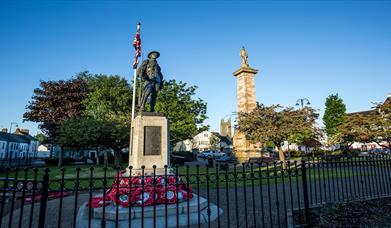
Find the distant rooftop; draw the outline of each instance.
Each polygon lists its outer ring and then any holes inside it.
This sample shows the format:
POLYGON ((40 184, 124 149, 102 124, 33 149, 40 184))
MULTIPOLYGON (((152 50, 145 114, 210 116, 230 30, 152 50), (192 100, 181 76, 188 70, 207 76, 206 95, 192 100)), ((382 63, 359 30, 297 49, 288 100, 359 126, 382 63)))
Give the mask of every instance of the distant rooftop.
POLYGON ((0 141, 5 141, 21 143, 27 143, 27 144, 31 141, 36 141, 36 139, 30 135, 21 134, 17 134, 13 133, 12 134, 4 132, 0 132, 0 141))

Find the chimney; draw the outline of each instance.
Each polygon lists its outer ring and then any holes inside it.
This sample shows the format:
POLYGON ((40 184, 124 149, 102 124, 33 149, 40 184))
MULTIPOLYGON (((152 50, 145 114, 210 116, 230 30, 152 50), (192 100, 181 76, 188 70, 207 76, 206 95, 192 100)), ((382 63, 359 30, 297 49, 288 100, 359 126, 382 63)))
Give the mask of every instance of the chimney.
POLYGON ((3 128, 1 131, 1 132, 6 133, 8 133, 8 129, 7 128, 3 128))

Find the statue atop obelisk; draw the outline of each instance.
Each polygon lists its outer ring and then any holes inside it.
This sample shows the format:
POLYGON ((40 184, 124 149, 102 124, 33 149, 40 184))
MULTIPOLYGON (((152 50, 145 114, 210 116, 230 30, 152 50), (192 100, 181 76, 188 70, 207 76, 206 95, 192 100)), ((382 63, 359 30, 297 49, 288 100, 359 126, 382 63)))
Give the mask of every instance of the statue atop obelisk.
POLYGON ((141 65, 137 71, 137 73, 141 81, 139 101, 140 112, 145 112, 145 106, 148 100, 150 104, 150 112, 155 112, 155 106, 158 93, 163 87, 163 76, 161 72, 161 69, 156 59, 160 56, 160 53, 156 51, 153 51, 148 54, 148 59, 144 60, 141 65))
POLYGON ((247 52, 243 46, 240 52, 240 55, 242 59, 242 63, 241 66, 244 67, 249 67, 248 60, 247 61, 248 57, 248 56, 247 52))

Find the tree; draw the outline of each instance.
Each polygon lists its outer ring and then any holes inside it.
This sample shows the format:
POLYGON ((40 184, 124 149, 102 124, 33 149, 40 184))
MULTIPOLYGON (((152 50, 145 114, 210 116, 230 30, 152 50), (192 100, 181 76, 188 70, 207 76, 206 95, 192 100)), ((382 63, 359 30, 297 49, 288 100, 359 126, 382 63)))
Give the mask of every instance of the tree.
POLYGON ((88 93, 86 97, 82 102, 85 107, 85 115, 98 120, 108 120, 118 122, 116 123, 124 122, 124 124, 130 124, 130 117, 132 101, 132 96, 131 98, 132 91, 131 87, 124 78, 117 75, 106 75, 100 74, 92 75, 87 72, 83 72, 80 77, 88 83, 88 93))
POLYGON ((387 101, 383 104, 377 104, 374 115, 374 117, 370 119, 371 121, 371 139, 379 145, 383 142, 387 142, 387 145, 381 145, 388 148, 391 148, 391 103, 389 99, 387 103, 387 101))
POLYGON ((203 125, 204 120, 207 119, 206 113, 207 109, 206 103, 201 99, 193 99, 197 88, 197 86, 187 86, 187 84, 182 82, 176 82, 174 79, 169 81, 165 81, 162 90, 159 94, 157 99, 157 103, 155 108, 157 112, 163 113, 170 121, 170 141, 171 149, 178 142, 188 139, 193 138, 193 136, 203 131, 208 130, 209 126, 203 125))
POLYGON ((220 150, 220 146, 219 148, 220 142, 220 138, 213 134, 212 134, 210 138, 209 137, 209 141, 210 149, 215 150, 220 150))
POLYGON ((348 149, 354 142, 358 142, 367 143, 371 141, 370 123, 369 116, 361 114, 346 115, 345 121, 336 128, 336 133, 330 138, 330 142, 334 144, 344 144, 348 149))
POLYGON ((337 128, 345 121, 346 117, 346 107, 341 98, 337 94, 333 95, 333 94, 326 98, 325 106, 326 106, 325 112, 323 118, 323 122, 325 126, 325 130, 327 134, 328 137, 332 137, 333 135, 337 133, 337 128))
POLYGON ((331 142, 336 143, 344 144, 349 148, 354 142, 367 143, 374 142, 384 147, 390 147, 391 141, 391 103, 386 103, 384 104, 377 104, 376 108, 367 112, 355 113, 348 115, 345 122, 340 125, 337 129, 337 133, 331 138, 331 142), (387 142, 387 144, 381 144, 383 142, 387 142))
POLYGON ((66 121, 61 125, 60 129, 59 140, 61 144, 69 148, 75 149, 79 149, 91 147, 98 148, 108 148, 113 150, 115 160, 114 164, 116 168, 121 166, 122 149, 129 145, 129 136, 130 138, 129 126, 108 121, 95 119, 90 117, 85 117, 80 119, 74 119, 66 121))
POLYGON ((281 146, 284 141, 295 138, 299 141, 303 141, 310 138, 310 136, 315 135, 314 131, 316 130, 315 122, 318 117, 318 115, 313 108, 307 107, 295 111, 293 108, 284 108, 279 105, 265 106, 261 104, 257 104, 257 106, 251 113, 239 113, 238 130, 246 135, 246 138, 252 141, 253 143, 260 142, 264 143, 271 142, 275 145, 277 150, 279 153, 280 160, 284 161, 285 159, 281 146))
MULTIPOLYGON (((26 107, 27 111, 23 115, 25 121, 39 122, 39 127, 47 137, 49 143, 53 144, 58 142, 58 132, 60 124, 65 121, 83 116, 84 106, 81 101, 87 96, 87 85, 84 80, 78 79, 73 79, 69 80, 49 81, 40 81, 40 88, 35 88, 33 98, 26 107)), ((63 150, 61 150, 59 161, 59 166, 63 165, 62 164, 63 150)))
POLYGON ((35 137, 39 143, 40 145, 44 144, 48 142, 48 138, 43 134, 42 133, 38 133, 35 137))
POLYGON ((305 128, 293 134, 288 138, 288 143, 294 143, 298 145, 304 145, 306 149, 312 147, 318 147, 322 144, 319 142, 319 138, 323 136, 322 135, 321 131, 317 128, 305 128))
POLYGON ((72 123, 67 126, 69 128, 74 127, 78 127, 78 124, 82 125, 85 123, 93 124, 99 132, 93 132, 86 128, 81 128, 81 134, 88 135, 90 145, 98 144, 102 147, 114 149, 115 165, 118 166, 122 163, 122 149, 129 146, 132 97, 131 87, 124 78, 117 75, 106 75, 100 74, 92 75, 86 72, 81 77, 88 85, 88 92, 87 96, 82 102, 85 106, 85 115, 90 119, 84 120, 80 120, 80 123, 72 123), (123 133, 123 135, 118 135, 119 131, 123 133), (95 126, 100 123, 103 126, 95 126), (104 137, 100 137, 103 133, 104 137), (108 141, 104 139, 112 139, 108 141), (122 148, 118 148, 118 146, 122 146, 122 148), (107 126, 107 129, 102 128, 107 126))

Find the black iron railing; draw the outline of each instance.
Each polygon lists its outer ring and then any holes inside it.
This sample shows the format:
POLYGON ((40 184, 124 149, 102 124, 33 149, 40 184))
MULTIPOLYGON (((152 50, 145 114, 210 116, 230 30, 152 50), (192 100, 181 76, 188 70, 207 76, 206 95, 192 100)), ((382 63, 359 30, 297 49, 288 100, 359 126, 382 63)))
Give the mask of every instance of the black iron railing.
POLYGON ((217 165, 213 168, 200 166, 187 166, 170 169, 166 167, 163 173, 158 174, 155 165, 152 173, 146 173, 145 169, 137 170, 128 167, 129 177, 119 169, 104 167, 50 168, 43 169, 8 169, 0 175, 0 227, 117 227, 121 226, 138 227, 206 226, 221 227, 284 227, 311 224, 310 208, 328 203, 385 197, 390 195, 391 175, 391 157, 383 155, 366 157, 314 158, 301 161, 295 161, 232 165, 227 166, 217 165), (169 199, 168 194, 174 194, 174 199, 169 199), (109 195, 111 202, 105 202, 109 195))

